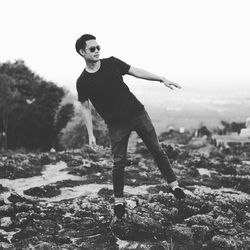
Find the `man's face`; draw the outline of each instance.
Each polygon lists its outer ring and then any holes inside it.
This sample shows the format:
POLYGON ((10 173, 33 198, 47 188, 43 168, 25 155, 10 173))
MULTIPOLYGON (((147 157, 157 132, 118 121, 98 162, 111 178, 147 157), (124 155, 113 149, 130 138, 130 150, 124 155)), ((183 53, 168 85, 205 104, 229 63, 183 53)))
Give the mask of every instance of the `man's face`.
POLYGON ((86 42, 86 46, 85 50, 81 50, 81 53, 85 59, 86 60, 91 62, 95 62, 99 61, 100 51, 100 47, 97 43, 96 40, 89 40, 87 41, 86 42))

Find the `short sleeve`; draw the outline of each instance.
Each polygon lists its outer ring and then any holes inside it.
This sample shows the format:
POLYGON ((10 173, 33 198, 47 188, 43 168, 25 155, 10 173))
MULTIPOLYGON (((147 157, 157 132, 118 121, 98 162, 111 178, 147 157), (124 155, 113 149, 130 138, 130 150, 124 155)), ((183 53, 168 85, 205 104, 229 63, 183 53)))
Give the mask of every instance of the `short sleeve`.
POLYGON ((123 75, 127 74, 130 68, 130 65, 115 57, 111 57, 112 60, 119 69, 121 74, 122 75, 123 75))
POLYGON ((76 85, 78 96, 78 101, 83 102, 84 102, 89 99, 89 97, 87 89, 82 86, 84 85, 82 85, 80 80, 78 79, 76 83, 76 85))

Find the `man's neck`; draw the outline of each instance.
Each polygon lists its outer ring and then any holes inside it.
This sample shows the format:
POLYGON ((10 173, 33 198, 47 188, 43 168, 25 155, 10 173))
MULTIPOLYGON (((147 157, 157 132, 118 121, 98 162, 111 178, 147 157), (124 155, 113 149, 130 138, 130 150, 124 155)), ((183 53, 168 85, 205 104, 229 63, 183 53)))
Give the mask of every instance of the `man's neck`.
POLYGON ((101 61, 100 60, 96 62, 86 62, 86 68, 85 68, 88 72, 93 73, 98 71, 101 65, 101 61))

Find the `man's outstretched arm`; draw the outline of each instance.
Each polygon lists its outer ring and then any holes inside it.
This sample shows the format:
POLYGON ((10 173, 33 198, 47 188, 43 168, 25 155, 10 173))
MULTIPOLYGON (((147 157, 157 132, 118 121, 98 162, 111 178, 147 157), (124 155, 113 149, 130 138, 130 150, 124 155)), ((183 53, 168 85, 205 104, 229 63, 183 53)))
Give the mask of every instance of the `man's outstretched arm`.
POLYGON ((156 81, 163 82, 165 86, 169 87, 167 88, 173 89, 173 87, 180 88, 182 87, 178 84, 168 80, 166 78, 158 76, 159 75, 154 74, 143 69, 138 68, 131 66, 128 72, 128 74, 133 76, 139 78, 152 81, 156 81))
POLYGON ((82 104, 82 109, 83 119, 85 123, 87 129, 89 141, 89 145, 92 147, 95 147, 96 145, 96 141, 95 137, 93 133, 92 117, 91 110, 89 100, 88 100, 80 104, 82 104))

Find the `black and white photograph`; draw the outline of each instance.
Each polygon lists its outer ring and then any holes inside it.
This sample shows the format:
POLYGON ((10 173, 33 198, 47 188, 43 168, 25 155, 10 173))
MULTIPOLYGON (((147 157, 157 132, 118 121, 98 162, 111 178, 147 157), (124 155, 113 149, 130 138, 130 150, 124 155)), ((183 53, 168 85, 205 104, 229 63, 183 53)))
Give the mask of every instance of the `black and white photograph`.
POLYGON ((246 0, 144 0, 95 0, 0 0, 1 11, 0 66, 0 249, 17 250, 250 250, 250 45, 250 2, 246 0))

